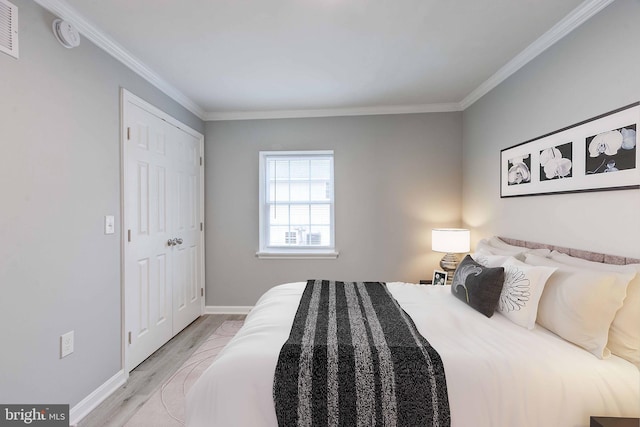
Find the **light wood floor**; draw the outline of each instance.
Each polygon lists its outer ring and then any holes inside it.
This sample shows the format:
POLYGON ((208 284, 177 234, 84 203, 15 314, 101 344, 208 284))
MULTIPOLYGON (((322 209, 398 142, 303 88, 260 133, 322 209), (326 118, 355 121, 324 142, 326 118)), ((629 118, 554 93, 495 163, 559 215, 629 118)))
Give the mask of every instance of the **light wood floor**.
POLYGON ((245 315, 204 315, 196 320, 154 353, 131 372, 127 382, 122 386, 79 423, 77 427, 89 427, 106 426, 120 427, 130 419, 134 414, 153 394, 195 351, 211 334, 216 329, 226 320, 244 320, 245 315))

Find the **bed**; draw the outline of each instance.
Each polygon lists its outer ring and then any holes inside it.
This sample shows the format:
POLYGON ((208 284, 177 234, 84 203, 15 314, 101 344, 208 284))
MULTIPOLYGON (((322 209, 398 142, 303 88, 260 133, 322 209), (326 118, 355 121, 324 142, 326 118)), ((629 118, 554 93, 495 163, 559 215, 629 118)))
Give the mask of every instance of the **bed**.
MULTIPOLYGON (((388 290, 414 322, 418 331, 438 352, 444 365, 452 426, 588 426, 590 416, 640 417, 640 372, 639 367, 615 354, 601 358, 537 324, 530 330, 497 313, 489 318, 453 297, 449 286, 424 286, 408 283, 387 283, 388 290)), ((274 373, 282 346, 288 339, 305 284, 300 282, 276 286, 264 294, 247 317, 243 327, 211 366, 193 386, 187 396, 187 425, 192 427, 209 426, 278 426, 273 398, 274 373)), ((639 260, 613 258, 559 248, 566 254, 621 264, 640 264, 639 260)), ((540 249, 541 245, 501 238, 504 249, 514 247, 540 249)))

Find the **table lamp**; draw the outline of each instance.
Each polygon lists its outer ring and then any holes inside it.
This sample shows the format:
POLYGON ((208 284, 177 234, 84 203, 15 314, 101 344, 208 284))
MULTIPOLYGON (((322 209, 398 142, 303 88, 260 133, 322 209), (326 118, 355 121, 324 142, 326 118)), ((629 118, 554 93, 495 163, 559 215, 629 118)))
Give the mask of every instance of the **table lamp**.
POLYGON ((470 231, 466 229, 446 228, 440 229, 432 229, 432 250, 438 252, 442 252, 446 253, 440 262, 440 267, 447 272, 447 283, 450 284, 453 278, 453 275, 460 261, 455 254, 460 253, 466 253, 470 251, 470 231))

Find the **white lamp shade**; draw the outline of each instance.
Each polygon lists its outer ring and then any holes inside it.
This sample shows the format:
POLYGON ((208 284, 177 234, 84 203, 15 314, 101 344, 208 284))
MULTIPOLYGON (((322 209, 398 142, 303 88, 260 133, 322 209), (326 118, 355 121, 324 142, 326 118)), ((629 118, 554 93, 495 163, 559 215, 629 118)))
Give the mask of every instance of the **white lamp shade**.
POLYGON ((470 251, 470 231, 466 229, 457 229, 450 228, 446 229, 432 229, 432 250, 437 252, 452 253, 465 253, 470 251))

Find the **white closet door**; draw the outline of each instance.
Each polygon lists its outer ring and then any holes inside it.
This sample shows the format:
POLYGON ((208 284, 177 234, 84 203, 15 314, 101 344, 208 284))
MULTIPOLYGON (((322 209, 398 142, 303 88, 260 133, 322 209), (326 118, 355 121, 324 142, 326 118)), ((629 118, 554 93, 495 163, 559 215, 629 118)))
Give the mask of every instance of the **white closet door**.
POLYGON ((128 345, 127 368, 130 371, 173 336, 172 283, 173 272, 172 249, 167 243, 172 236, 170 226, 174 222, 173 211, 170 207, 173 203, 169 182, 172 166, 171 146, 168 139, 168 126, 165 122, 135 105, 129 104, 126 120, 130 138, 127 143, 125 198, 125 224, 127 230, 125 257, 125 319, 128 345))
POLYGON ((173 248, 173 330, 175 335, 200 315, 201 310, 200 271, 201 256, 200 205, 200 140, 174 127, 171 133, 174 151, 173 162, 173 183, 175 190, 175 202, 172 206, 172 216, 174 233, 180 243, 173 248))
POLYGON ((174 120, 138 99, 134 102, 128 100, 132 95, 124 94, 123 121, 126 132, 123 149, 124 167, 124 224, 126 232, 124 247, 125 365, 129 372, 201 314, 203 297, 201 290, 203 286, 203 253, 201 171, 201 138, 172 124, 174 120))

